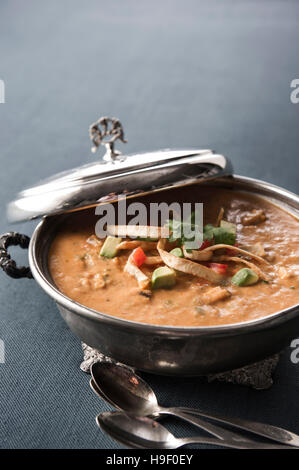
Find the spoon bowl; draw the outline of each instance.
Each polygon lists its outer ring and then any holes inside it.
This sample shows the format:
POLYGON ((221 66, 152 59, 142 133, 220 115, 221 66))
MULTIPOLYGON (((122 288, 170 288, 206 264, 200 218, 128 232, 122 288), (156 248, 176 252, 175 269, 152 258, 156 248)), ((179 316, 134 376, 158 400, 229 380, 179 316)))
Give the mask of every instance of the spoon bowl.
POLYGON ((132 412, 136 415, 144 416, 149 415, 154 415, 159 409, 159 407, 156 396, 150 386, 132 371, 129 367, 121 366, 108 362, 97 362, 92 365, 91 370, 93 385, 96 389, 96 393, 100 393, 113 406, 127 412, 132 412))
POLYGON ((172 449, 176 447, 175 437, 162 425, 150 418, 146 417, 139 417, 128 415, 122 412, 105 412, 100 414, 96 417, 96 421, 99 427, 107 433, 113 438, 125 445, 129 445, 130 447, 145 448, 159 448, 172 449))

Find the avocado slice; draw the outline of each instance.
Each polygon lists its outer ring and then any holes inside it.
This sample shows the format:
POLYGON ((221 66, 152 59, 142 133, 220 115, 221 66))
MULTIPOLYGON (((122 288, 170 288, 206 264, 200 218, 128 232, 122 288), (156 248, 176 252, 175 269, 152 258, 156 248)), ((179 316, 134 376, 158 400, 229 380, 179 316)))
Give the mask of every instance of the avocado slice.
POLYGON ((180 258, 184 258, 184 256, 183 252, 181 248, 177 247, 170 251, 170 255, 171 254, 180 258))
POLYGON ((220 227, 224 228, 228 231, 232 232, 232 233, 236 234, 237 229, 236 224, 229 222, 225 220, 221 220, 220 225, 220 227))
POLYGON ((176 274, 174 270, 166 266, 156 268, 152 275, 152 287, 153 289, 160 288, 168 288, 174 286, 176 282, 176 274))
POLYGON ((117 247, 122 240, 123 239, 115 237, 111 236, 108 236, 105 241, 100 251, 100 256, 111 258, 115 257, 117 253, 117 247))
POLYGON ((252 285, 258 282, 259 278, 257 274, 251 269, 247 268, 242 268, 244 269, 241 269, 232 277, 231 282, 236 285, 239 286, 247 286, 252 285))

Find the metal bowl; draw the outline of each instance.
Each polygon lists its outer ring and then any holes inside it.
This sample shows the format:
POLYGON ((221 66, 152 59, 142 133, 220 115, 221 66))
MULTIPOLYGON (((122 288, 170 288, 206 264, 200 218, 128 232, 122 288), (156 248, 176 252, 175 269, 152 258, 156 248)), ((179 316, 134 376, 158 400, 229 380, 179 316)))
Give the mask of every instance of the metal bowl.
MULTIPOLYGON (((118 318, 92 310, 70 299, 59 291, 50 276, 47 259, 49 248, 59 226, 66 215, 58 215, 44 218, 36 228, 29 244, 29 265, 34 278, 46 293, 55 300, 62 316, 71 329, 82 341, 119 361, 144 371, 165 375, 188 376, 196 376, 231 370, 258 361, 283 349, 299 332, 299 305, 275 313, 263 318, 235 324, 199 327, 177 327, 154 325, 134 322, 118 318)), ((221 187, 229 187, 263 196, 289 212, 298 215, 299 205, 299 197, 281 188, 265 182, 240 176, 220 178, 214 184, 221 187)))

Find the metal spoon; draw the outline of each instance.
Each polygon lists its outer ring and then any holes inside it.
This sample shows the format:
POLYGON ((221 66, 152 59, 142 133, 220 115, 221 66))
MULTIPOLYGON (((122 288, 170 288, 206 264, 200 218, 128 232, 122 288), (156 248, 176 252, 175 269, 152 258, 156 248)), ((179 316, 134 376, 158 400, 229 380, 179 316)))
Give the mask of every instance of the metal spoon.
POLYGON ((190 413, 220 422, 284 444, 295 446, 299 446, 299 436, 289 431, 271 425, 235 418, 230 418, 193 409, 180 407, 166 408, 159 406, 156 396, 149 385, 128 367, 103 361, 95 363, 91 368, 92 379, 91 384, 92 389, 102 398, 118 409, 141 416, 151 416, 158 417, 165 414, 174 415, 209 432, 215 436, 224 439, 246 440, 245 437, 214 425, 198 418, 190 415, 190 413))
POLYGON ((267 443, 241 441, 239 442, 227 439, 225 440, 201 437, 177 438, 163 426, 159 423, 148 417, 139 417, 128 415, 123 412, 104 412, 97 416, 96 421, 99 427, 114 439, 127 446, 136 448, 159 449, 176 449, 188 444, 206 444, 241 449, 285 449, 291 447, 267 443))
MULTIPOLYGON (((234 433, 222 428, 198 419, 197 418, 193 418, 189 415, 183 416, 183 412, 179 417, 185 421, 186 421, 220 438, 220 439, 229 438, 232 440, 236 440, 236 442, 240 440, 244 440, 248 442, 252 442, 248 439, 244 438, 238 434, 234 433)), ((109 403, 115 407, 117 406, 103 394, 101 392, 97 387, 91 378, 90 385, 92 389, 96 394, 109 403)), ((162 413, 165 414, 171 414, 169 413, 162 413)), ((174 416, 178 416, 177 414, 174 416)))
POLYGON ((150 386, 138 376, 129 368, 124 366, 120 366, 109 362, 97 362, 92 365, 91 370, 92 377, 91 386, 96 393, 110 403, 114 407, 139 416, 149 416, 172 415, 198 427, 203 430, 221 439, 250 442, 250 439, 201 419, 180 411, 178 408, 166 408, 159 406, 156 396, 150 386))

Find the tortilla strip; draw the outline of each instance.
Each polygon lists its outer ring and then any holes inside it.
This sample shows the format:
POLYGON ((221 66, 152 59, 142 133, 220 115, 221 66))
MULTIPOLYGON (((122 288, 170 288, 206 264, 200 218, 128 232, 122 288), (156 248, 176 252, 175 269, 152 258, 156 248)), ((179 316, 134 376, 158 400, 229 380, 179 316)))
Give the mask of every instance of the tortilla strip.
POLYGON ((133 249, 137 247, 141 247, 144 250, 155 250, 157 246, 157 242, 151 242, 145 241, 133 240, 131 241, 124 241, 120 243, 117 247, 117 250, 124 250, 133 249))
POLYGON ((184 258, 180 258, 164 250, 166 239, 161 239, 158 243, 157 248, 160 255, 164 263, 168 266, 176 270, 189 274, 203 278, 213 283, 223 283, 225 278, 211 269, 206 267, 200 264, 195 263, 184 258))
POLYGON ((145 265, 152 265, 161 264, 162 262, 162 260, 160 256, 147 256, 146 260, 144 262, 145 265))
POLYGON ((244 226, 252 225, 256 225, 266 220, 266 215, 263 209, 254 209, 253 211, 245 213, 246 214, 242 216, 241 221, 244 226))
POLYGON ((213 252, 203 252, 203 250, 193 250, 190 252, 187 251, 184 246, 182 247, 185 258, 186 258, 198 261, 206 261, 210 260, 213 254, 211 253, 213 252))
POLYGON ((233 245, 219 244, 217 245, 213 245, 208 247, 201 251, 205 253, 211 251, 224 248, 234 251, 235 251, 246 256, 250 257, 263 264, 269 265, 269 263, 264 259, 259 256, 256 255, 233 245))
POLYGON ((134 238, 134 237, 158 239, 162 237, 166 239, 169 235, 169 229, 166 227, 153 226, 129 225, 107 225, 107 232, 111 235, 121 237, 129 237, 134 238))
POLYGON ((216 222, 216 227, 219 227, 222 219, 223 219, 224 212, 224 208, 222 206, 221 208, 218 215, 216 222))
POLYGON ((245 247, 243 248, 245 249, 249 251, 249 252, 261 257, 264 257, 266 254, 262 244, 259 242, 258 242, 253 245, 245 247))
POLYGON ((203 304, 212 304, 225 299, 231 296, 231 293, 226 289, 222 287, 218 286, 210 289, 202 295, 201 299, 200 299, 203 304))
POLYGON ((242 258, 223 255, 219 257, 219 260, 232 261, 238 263, 242 263, 246 265, 254 271, 255 271, 259 278, 264 280, 268 282, 271 280, 270 276, 269 276, 262 271, 253 263, 250 262, 242 258))
POLYGON ((131 262, 130 257, 129 258, 123 270, 132 276, 136 278, 139 287, 144 290, 149 288, 150 280, 136 265, 131 262))
POLYGON ((285 267, 281 266, 282 267, 279 267, 277 271, 278 273, 279 278, 282 279, 286 279, 290 277, 290 274, 285 267))

